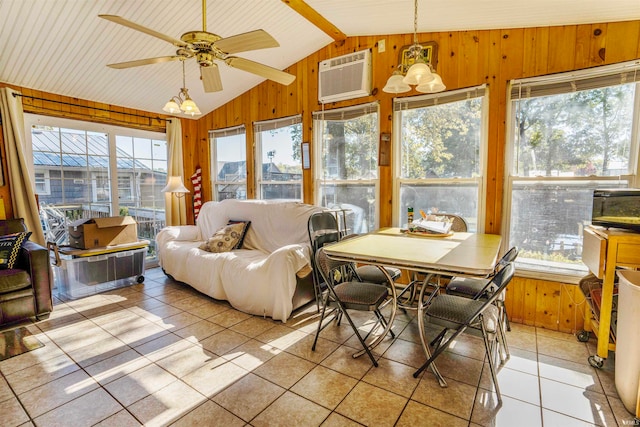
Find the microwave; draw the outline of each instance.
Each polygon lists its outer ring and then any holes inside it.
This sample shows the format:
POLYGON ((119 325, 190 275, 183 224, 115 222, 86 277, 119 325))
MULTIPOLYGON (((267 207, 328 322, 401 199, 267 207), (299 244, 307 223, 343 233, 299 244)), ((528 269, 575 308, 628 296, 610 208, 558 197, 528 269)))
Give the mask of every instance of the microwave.
POLYGON ((605 227, 629 229, 640 232, 640 189, 596 189, 593 193, 592 224, 605 227))

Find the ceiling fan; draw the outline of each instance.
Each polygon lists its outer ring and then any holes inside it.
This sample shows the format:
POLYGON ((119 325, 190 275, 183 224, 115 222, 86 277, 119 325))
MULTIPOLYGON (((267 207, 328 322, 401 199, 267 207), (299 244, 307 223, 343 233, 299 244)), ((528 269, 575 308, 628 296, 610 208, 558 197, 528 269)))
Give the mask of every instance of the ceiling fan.
POLYGON ((240 57, 230 56, 236 53, 266 48, 279 47, 278 42, 264 30, 257 30, 224 38, 218 35, 206 31, 206 0, 202 0, 202 31, 190 31, 183 34, 179 40, 140 25, 115 15, 98 15, 99 17, 164 40, 179 48, 175 55, 143 59, 111 64, 106 66, 117 69, 121 69, 165 62, 190 59, 195 57, 200 67, 201 77, 205 92, 214 92, 222 90, 222 84, 218 67, 216 61, 221 61, 234 68, 249 72, 284 85, 289 85, 295 80, 295 76, 285 72, 263 64, 240 57))

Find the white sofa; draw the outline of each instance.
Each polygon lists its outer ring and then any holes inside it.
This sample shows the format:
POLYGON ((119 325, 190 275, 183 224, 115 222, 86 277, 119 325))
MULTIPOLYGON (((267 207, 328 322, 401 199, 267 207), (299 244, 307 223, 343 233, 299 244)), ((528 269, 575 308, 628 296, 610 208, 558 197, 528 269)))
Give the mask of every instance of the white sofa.
POLYGON ((307 222, 310 215, 324 208, 295 202, 252 200, 243 201, 230 199, 219 202, 207 202, 202 206, 196 225, 166 227, 157 234, 157 241, 159 262, 165 273, 205 294, 217 299, 229 301, 234 308, 252 314, 271 317, 285 322, 293 310, 315 299, 310 266, 310 248, 307 227, 307 222), (199 249, 200 245, 222 227, 226 226, 229 220, 251 221, 242 248, 222 253, 212 253, 199 249))

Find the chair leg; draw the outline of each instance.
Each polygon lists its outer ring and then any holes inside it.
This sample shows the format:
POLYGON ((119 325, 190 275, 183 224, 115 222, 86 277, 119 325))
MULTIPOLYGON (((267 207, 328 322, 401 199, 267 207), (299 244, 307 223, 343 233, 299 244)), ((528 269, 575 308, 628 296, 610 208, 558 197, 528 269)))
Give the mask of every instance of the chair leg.
MULTIPOLYGON (((375 310, 374 312, 379 321, 382 325, 385 329, 387 325, 387 323, 382 314, 379 310, 375 310)), ((391 335, 392 339, 395 339, 395 335, 393 331, 391 330, 389 330, 389 334, 391 335)))
POLYGON ((488 334, 484 326, 482 315, 480 315, 480 323, 486 352, 492 378, 496 392, 499 404, 503 403, 502 402, 501 395, 498 382, 495 368, 494 363, 494 356, 490 342, 489 344, 488 334))
POLYGON ((368 355, 374 366, 378 368, 378 363, 374 357, 369 347, 358 331, 358 329, 347 312, 346 310, 340 302, 338 302, 339 307, 341 315, 343 314, 354 331, 363 348, 368 355))
POLYGON ((326 308, 327 308, 329 295, 328 296, 328 292, 324 297, 323 300, 323 304, 321 316, 319 321, 317 330, 315 338, 312 347, 312 351, 315 351, 316 346, 317 342, 320 332, 323 328, 322 325, 325 318, 326 308))
MULTIPOLYGON (((431 356, 418 370, 414 372, 413 377, 416 378, 426 369, 430 366, 440 354, 445 351, 454 340, 461 334, 466 330, 467 326, 465 325, 456 330, 449 338, 439 345, 431 355, 431 356)), ((442 331, 446 333, 446 330, 442 331)), ((444 336, 442 332, 441 333, 444 336)))

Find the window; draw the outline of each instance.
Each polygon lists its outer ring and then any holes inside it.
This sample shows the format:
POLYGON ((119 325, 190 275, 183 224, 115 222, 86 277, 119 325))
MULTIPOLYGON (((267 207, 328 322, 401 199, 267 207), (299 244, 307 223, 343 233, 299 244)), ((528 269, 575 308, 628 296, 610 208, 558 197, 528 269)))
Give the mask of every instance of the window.
POLYGON ((587 270, 581 261, 583 227, 591 222, 592 193, 594 189, 635 186, 637 169, 638 84, 640 65, 627 63, 572 73, 515 81, 511 85, 509 111, 509 171, 506 194, 509 245, 517 245, 521 250, 517 261, 520 269, 550 272, 555 274, 582 276, 587 270))
POLYGON ((347 231, 351 233, 363 233, 377 228, 379 222, 378 215, 378 205, 379 183, 377 166, 379 133, 378 116, 378 103, 313 113, 316 156, 316 172, 315 185, 316 203, 329 208, 342 209, 346 216, 347 231))
POLYGON ((258 198, 265 199, 283 199, 302 200, 302 178, 301 155, 302 131, 301 116, 287 118, 254 123, 254 134, 256 150, 256 172, 258 193, 258 198))
POLYGON ((49 171, 45 169, 46 170, 40 170, 34 173, 35 192, 40 196, 38 197, 49 195, 50 193, 50 188, 49 171))
POLYGON ((164 134, 57 118, 38 116, 27 114, 25 120, 31 142, 35 188, 41 207, 42 222, 47 240, 62 244, 67 243, 67 226, 69 221, 81 218, 127 215, 133 216, 138 224, 138 237, 151 241, 147 261, 155 259, 155 234, 164 227, 164 194, 160 192, 166 181, 167 148, 164 134))
POLYGON ((213 200, 220 201, 226 199, 247 199, 247 190, 246 181, 247 177, 246 152, 246 133, 244 125, 238 127, 209 131, 209 135, 211 147, 211 171, 213 195, 213 200))
MULTIPOLYGON (((161 190, 166 185, 167 169, 167 141, 154 138, 144 138, 136 136, 116 135, 117 190, 117 196, 120 214, 133 216, 136 220, 139 235, 146 239, 151 239, 165 226, 165 197, 161 190)), ((155 252, 155 245, 151 248, 155 252)))
POLYGON ((394 199, 395 224, 404 225, 407 221, 407 209, 412 206, 416 213, 422 210, 428 213, 447 213, 461 215, 467 222, 471 232, 482 228, 482 213, 484 166, 486 147, 486 113, 488 109, 488 99, 485 95, 486 87, 482 86, 439 94, 394 99, 395 139, 397 148, 394 199))

